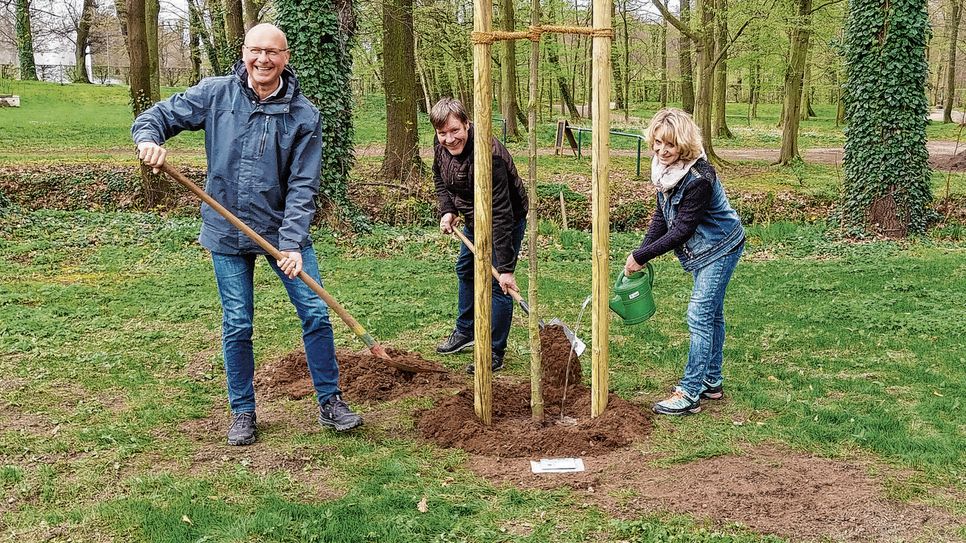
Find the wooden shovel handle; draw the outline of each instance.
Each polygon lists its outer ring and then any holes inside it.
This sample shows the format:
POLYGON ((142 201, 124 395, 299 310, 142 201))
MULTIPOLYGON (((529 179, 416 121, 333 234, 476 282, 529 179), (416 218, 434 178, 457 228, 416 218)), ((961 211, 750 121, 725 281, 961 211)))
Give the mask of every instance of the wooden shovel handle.
MULTIPOLYGON (((281 252, 194 183, 188 179, 170 164, 166 163, 161 166, 161 170, 185 187, 254 241, 271 256, 278 260, 284 258, 281 252)), ((391 359, 384 349, 348 312, 345 308, 316 281, 302 270, 297 276, 324 301, 367 346, 374 355, 387 360, 391 359)))
MULTIPOLYGON (((453 235, 463 243, 475 256, 476 252, 475 245, 457 228, 452 228, 453 235)), ((529 314, 529 306, 523 299, 520 293, 513 289, 507 289, 512 298, 529 314)), ((496 268, 491 265, 490 267, 492 276, 498 281, 500 275, 496 268)))

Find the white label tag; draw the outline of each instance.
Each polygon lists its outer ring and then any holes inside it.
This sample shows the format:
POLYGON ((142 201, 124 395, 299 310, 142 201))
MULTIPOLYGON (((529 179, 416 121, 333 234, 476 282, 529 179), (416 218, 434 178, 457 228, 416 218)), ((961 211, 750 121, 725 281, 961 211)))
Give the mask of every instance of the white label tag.
POLYGON ((635 292, 630 293, 628 297, 631 301, 640 295, 640 293, 635 291, 635 292))

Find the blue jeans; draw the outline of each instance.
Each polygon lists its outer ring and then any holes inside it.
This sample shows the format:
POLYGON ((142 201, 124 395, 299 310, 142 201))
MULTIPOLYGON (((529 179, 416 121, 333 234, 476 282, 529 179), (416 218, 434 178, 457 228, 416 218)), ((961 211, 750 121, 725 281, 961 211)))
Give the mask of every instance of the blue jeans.
MULTIPOLYGON (((456 264, 456 272, 458 280, 458 316, 456 322, 456 331, 470 337, 474 337, 474 256, 465 245, 461 243, 461 249, 456 264)), ((512 319, 514 302, 509 294, 504 294, 498 283, 494 278, 492 286, 491 336, 493 353, 500 356, 505 354, 512 319)), ((526 219, 521 219, 513 228, 512 239, 514 255, 519 253, 526 228, 526 219)), ((464 225, 463 232, 470 241, 474 241, 473 232, 464 225)))
MULTIPOLYGON (((223 313, 222 343, 229 401, 232 413, 255 412, 254 371, 254 359, 252 341, 254 306, 254 292, 253 279, 257 254, 233 255, 211 252, 223 313)), ((327 304, 299 278, 290 279, 279 269, 274 258, 266 254, 269 264, 282 281, 301 321, 306 358, 318 400, 322 404, 331 396, 340 392, 338 385, 338 371, 332 327, 329 320, 327 304)), ((317 259, 312 247, 301 250, 304 271, 322 285, 317 259)))
POLYGON ((694 284, 687 312, 687 318, 690 334, 690 345, 687 364, 678 387, 696 400, 701 393, 703 381, 714 383, 722 379, 723 346, 725 339, 724 300, 726 289, 744 248, 743 243, 733 251, 693 272, 694 284))

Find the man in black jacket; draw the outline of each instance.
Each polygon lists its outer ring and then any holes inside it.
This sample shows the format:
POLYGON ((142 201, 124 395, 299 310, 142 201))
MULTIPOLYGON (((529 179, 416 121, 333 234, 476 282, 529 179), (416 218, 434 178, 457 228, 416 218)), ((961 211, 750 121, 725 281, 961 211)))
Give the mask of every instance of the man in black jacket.
MULTIPOLYGON (((492 370, 496 371, 502 368, 513 311, 513 300, 508 294, 510 289, 519 290, 515 281, 514 272, 526 225, 527 194, 508 150, 493 137, 492 146, 492 182, 493 264, 499 274, 499 280, 493 280, 492 315, 492 370)), ((459 101, 451 98, 443 98, 431 109, 430 118, 435 130, 433 174, 441 213, 440 228, 443 233, 451 234, 459 214, 464 216, 463 234, 473 241, 474 183, 474 156, 473 143, 474 131, 464 107, 459 101)), ((436 350, 442 354, 456 353, 472 346, 474 341, 474 257, 467 247, 461 245, 456 267, 458 282, 458 314, 454 331, 436 350)), ((471 375, 475 369, 471 363, 466 369, 471 375)))

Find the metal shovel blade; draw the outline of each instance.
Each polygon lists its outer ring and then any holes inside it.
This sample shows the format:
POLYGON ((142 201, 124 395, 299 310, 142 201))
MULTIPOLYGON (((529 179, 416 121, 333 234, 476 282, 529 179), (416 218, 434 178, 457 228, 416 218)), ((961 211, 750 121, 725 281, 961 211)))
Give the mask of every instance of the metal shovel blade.
POLYGON ((580 339, 576 335, 571 329, 558 318, 553 318, 545 324, 548 326, 557 326, 561 327, 565 335, 571 344, 574 352, 578 357, 581 356, 586 349, 586 344, 580 339))

